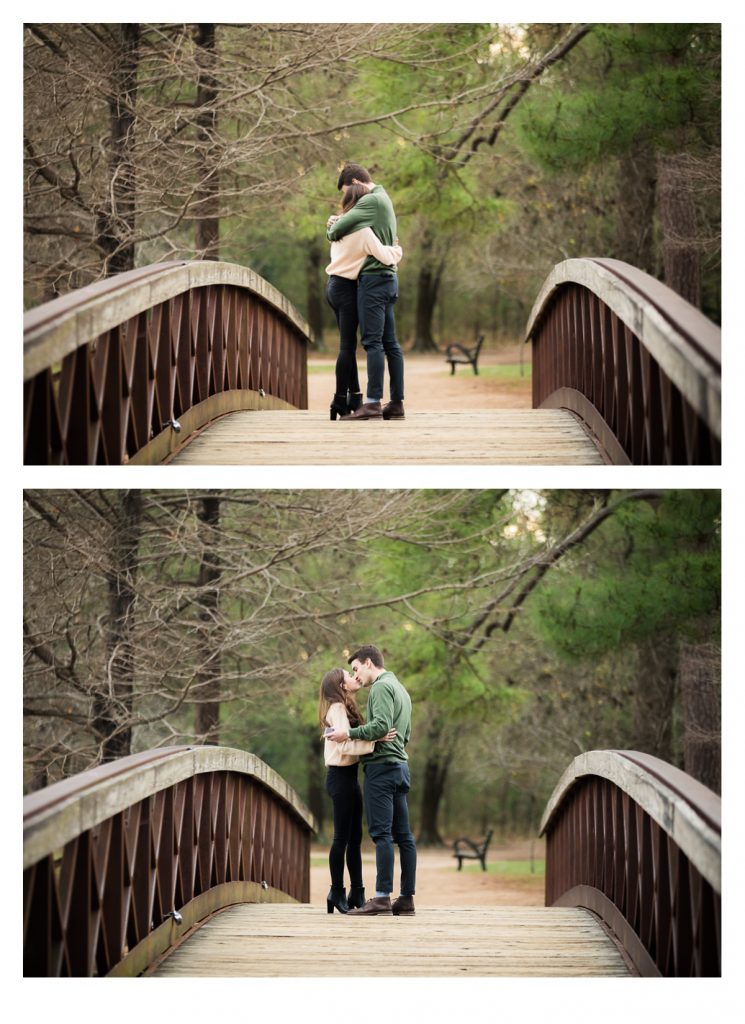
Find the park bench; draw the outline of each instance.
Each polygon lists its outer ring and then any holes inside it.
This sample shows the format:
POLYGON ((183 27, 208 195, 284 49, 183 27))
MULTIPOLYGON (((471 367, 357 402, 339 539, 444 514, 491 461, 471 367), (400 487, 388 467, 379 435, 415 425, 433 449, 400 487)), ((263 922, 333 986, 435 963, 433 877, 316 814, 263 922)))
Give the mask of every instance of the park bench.
POLYGON ((446 360, 451 364, 451 376, 455 373, 456 364, 471 365, 474 371, 474 374, 478 375, 478 369, 477 364, 480 350, 484 340, 484 335, 479 335, 475 345, 471 347, 466 347, 458 343, 452 343, 447 346, 446 353, 446 360))
POLYGON ((493 834, 493 830, 489 830, 484 839, 480 842, 476 843, 469 839, 464 837, 455 840, 453 857, 458 858, 458 870, 462 870, 462 863, 464 859, 470 859, 479 860, 483 871, 486 871, 486 856, 490 840, 493 834))

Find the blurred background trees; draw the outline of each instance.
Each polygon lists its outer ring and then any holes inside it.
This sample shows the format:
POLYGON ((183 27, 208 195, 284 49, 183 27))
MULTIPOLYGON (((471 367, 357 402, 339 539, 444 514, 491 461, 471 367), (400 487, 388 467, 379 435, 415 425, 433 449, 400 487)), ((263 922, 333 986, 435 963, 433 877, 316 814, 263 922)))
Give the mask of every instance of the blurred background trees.
POLYGON ((70 491, 26 491, 24 508, 25 786, 31 790, 106 760, 159 745, 209 742, 252 750, 296 787, 322 823, 328 818, 317 704, 319 680, 360 642, 377 642, 415 703, 412 761, 414 823, 421 841, 432 842, 494 824, 503 834, 532 832, 558 776, 577 753, 596 748, 640 749, 677 764, 716 790, 719 786, 719 705, 720 497, 717 491, 235 491, 70 491))
POLYGON ((219 258, 250 265, 284 292, 308 319, 319 337, 334 323, 321 297, 327 253, 324 220, 337 205, 336 174, 346 158, 362 162, 394 198, 405 255, 398 317, 403 338, 418 351, 485 332, 490 343, 519 338, 537 289, 553 263, 574 255, 602 255, 627 260, 664 280, 715 319, 719 317, 720 146, 719 25, 300 24, 100 25, 27 25, 24 91, 26 304, 31 305, 121 270, 167 259, 219 258))

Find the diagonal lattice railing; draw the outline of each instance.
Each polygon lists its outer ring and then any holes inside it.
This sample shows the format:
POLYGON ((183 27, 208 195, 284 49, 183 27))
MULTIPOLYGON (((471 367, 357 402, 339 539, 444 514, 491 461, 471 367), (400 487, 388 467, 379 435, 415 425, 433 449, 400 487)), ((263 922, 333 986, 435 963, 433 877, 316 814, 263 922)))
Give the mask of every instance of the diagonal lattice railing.
POLYGON ((227 263, 201 261, 157 264, 120 274, 30 310, 24 317, 24 461, 28 464, 113 464, 163 461, 192 433, 220 415, 241 409, 307 408, 307 349, 311 332, 306 322, 280 293, 250 269, 227 263))
POLYGON ((626 952, 639 974, 650 976, 719 976, 721 972, 721 798, 685 773, 656 758, 633 751, 594 751, 578 756, 562 776, 544 812, 540 831, 546 835, 546 906, 582 906, 598 915, 626 952))
POLYGON ((209 916, 227 905, 245 902, 310 901, 310 843, 316 821, 291 788, 260 759, 242 751, 218 747, 175 747, 133 755, 83 773, 24 798, 24 976, 81 976, 140 973, 209 916))
POLYGON ((718 464, 721 460, 721 329, 673 291, 645 273, 621 261, 606 259, 571 259, 557 265, 546 280, 532 309, 526 336, 533 346, 533 407, 567 408, 581 420, 608 462, 622 464, 718 464))

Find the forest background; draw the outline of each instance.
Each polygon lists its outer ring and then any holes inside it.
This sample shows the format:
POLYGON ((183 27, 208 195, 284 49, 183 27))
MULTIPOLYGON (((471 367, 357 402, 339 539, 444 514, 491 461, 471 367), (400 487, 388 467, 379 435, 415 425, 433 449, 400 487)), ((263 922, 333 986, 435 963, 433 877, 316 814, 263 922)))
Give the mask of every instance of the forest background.
POLYGON ((538 288, 553 264, 571 256, 598 255, 626 260, 668 283, 716 321, 720 316, 720 26, 713 24, 128 24, 28 24, 24 36, 24 154, 25 299, 27 307, 131 267, 172 259, 217 258, 249 265, 283 292, 309 320, 319 345, 332 347, 332 313, 322 298, 328 248, 323 225, 338 204, 337 173, 345 159, 363 162, 394 199, 404 254, 397 317, 401 338, 410 350, 426 351, 485 332, 489 346, 519 339, 538 288))
POLYGON ((24 505, 24 770, 26 791, 110 759, 159 745, 215 742, 253 751, 289 781, 327 829, 329 824, 318 708, 319 680, 362 642, 376 642, 414 700, 412 818, 420 843, 434 843, 463 832, 495 827, 501 836, 534 833, 547 798, 567 764, 584 749, 641 749, 680 766, 718 792, 720 784, 720 493, 713 490, 587 491, 562 490, 26 491, 24 505))

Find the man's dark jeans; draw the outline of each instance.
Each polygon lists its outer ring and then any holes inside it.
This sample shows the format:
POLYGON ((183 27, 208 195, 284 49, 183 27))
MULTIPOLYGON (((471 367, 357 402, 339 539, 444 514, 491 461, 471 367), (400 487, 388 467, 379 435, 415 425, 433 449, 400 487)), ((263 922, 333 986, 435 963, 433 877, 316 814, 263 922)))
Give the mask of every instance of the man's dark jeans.
POLYGON ((398 275, 391 273, 364 273, 359 276, 357 289, 359 322, 361 334, 361 343, 367 353, 367 398, 378 402, 383 398, 384 371, 387 360, 390 382, 390 400, 396 402, 404 400, 404 363, 403 354, 396 337, 394 312, 393 308, 398 296, 398 275))
POLYGON ((415 892, 417 854, 415 841, 410 829, 408 808, 406 796, 410 787, 410 775, 408 762, 373 762, 365 765, 364 791, 368 830, 376 849, 376 892, 389 894, 393 892, 394 852, 393 843, 399 846, 401 880, 400 891, 402 895, 413 896, 415 892))
POLYGON ((340 345, 336 365, 336 395, 345 396, 348 390, 353 393, 359 393, 360 389, 356 356, 358 319, 357 296, 357 281, 332 274, 328 279, 325 291, 326 298, 335 313, 340 334, 340 345))

